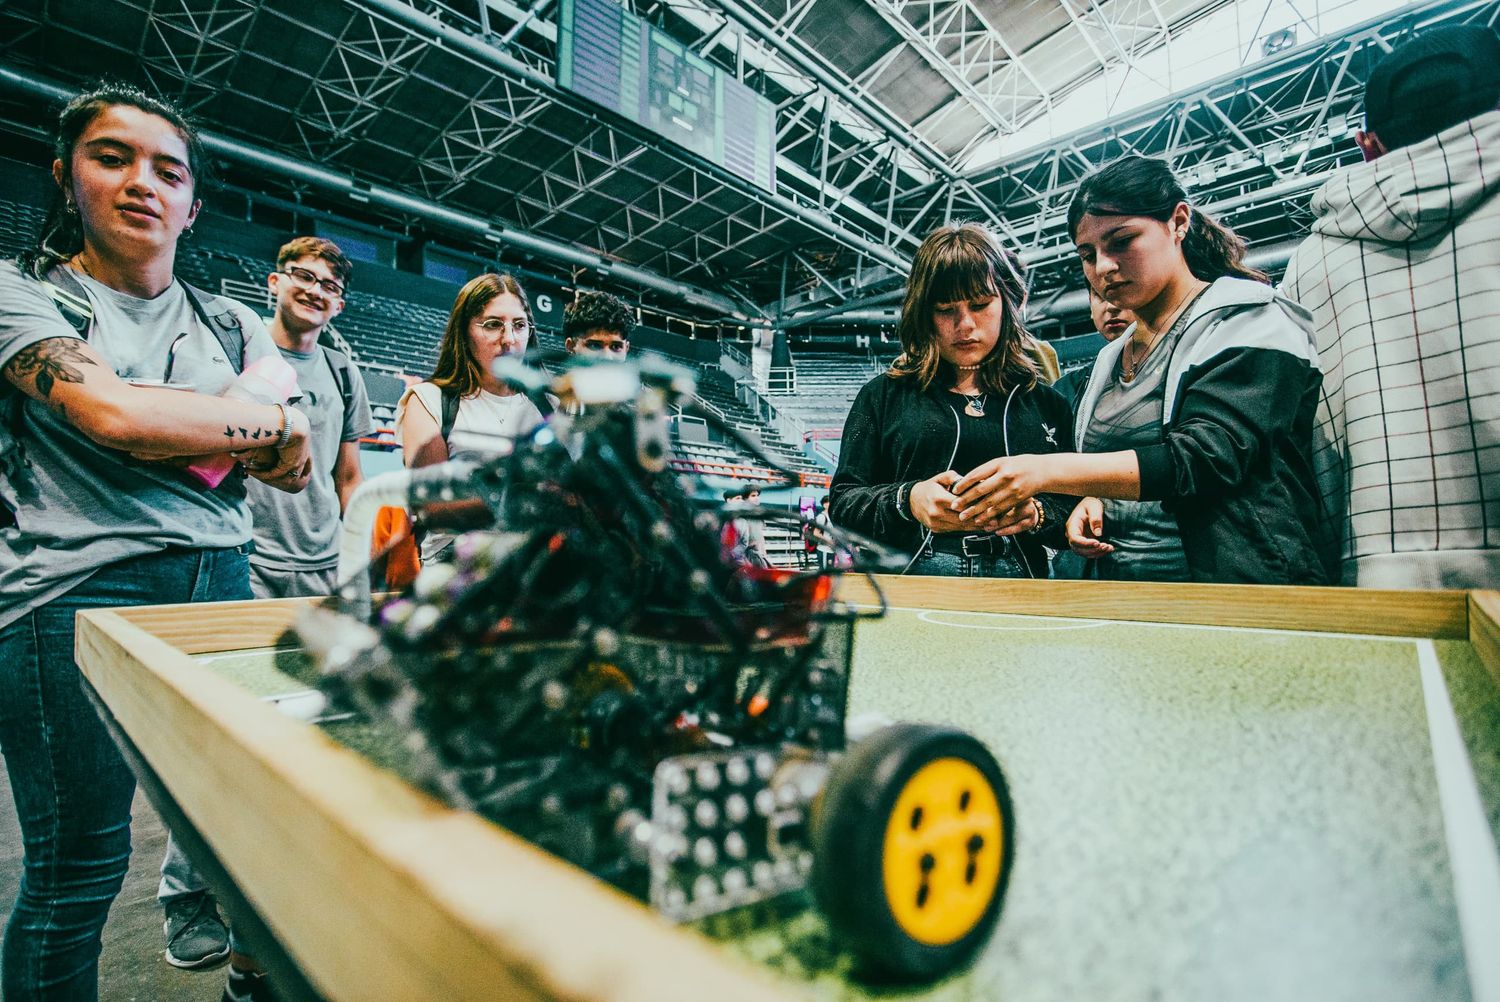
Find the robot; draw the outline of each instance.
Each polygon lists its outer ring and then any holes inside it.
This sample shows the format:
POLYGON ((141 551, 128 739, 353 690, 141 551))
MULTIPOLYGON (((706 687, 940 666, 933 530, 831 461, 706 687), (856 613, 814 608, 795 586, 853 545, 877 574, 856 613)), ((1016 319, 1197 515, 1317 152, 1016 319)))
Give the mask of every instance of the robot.
MULTIPOLYGON (((473 810, 644 901, 669 920, 689 922, 792 893, 810 891, 837 939, 874 976, 905 981, 932 979, 963 963, 987 940, 999 913, 1014 856, 1014 817, 1003 773, 984 744, 954 728, 904 722, 850 742, 845 711, 856 622, 870 615, 835 599, 836 572, 752 567, 733 546, 733 518, 790 518, 767 510, 696 508, 672 463, 668 418, 674 408, 693 407, 692 372, 650 357, 638 362, 572 363, 555 376, 508 358, 496 370, 552 414, 545 425, 488 464, 453 464, 375 478, 348 507, 342 610, 312 609, 300 625, 300 641, 319 657, 325 691, 336 704, 403 728, 423 785, 457 807, 473 810), (446 559, 429 563, 406 592, 370 602, 367 576, 351 572, 367 554, 371 506, 402 501, 431 524, 461 513, 476 528, 458 537, 446 559)), ((877 544, 834 527, 830 531, 861 572, 903 563, 877 544)))

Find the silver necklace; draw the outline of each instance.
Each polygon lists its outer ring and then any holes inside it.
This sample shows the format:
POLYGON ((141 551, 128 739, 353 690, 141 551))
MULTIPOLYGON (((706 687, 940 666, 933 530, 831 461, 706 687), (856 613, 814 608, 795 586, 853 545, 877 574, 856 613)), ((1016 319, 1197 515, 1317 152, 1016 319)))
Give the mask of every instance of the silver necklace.
POLYGON ((987 400, 987 393, 975 394, 971 395, 966 393, 962 395, 966 398, 965 413, 969 416, 983 419, 985 412, 985 407, 987 400))
POLYGON ((1196 297, 1198 292, 1207 287, 1206 282, 1191 289, 1176 305, 1170 316, 1151 337, 1143 350, 1139 350, 1139 345, 1133 336, 1121 354, 1121 374, 1124 382, 1131 382, 1139 369, 1150 357, 1153 350, 1165 334, 1169 333, 1184 311, 1196 297))

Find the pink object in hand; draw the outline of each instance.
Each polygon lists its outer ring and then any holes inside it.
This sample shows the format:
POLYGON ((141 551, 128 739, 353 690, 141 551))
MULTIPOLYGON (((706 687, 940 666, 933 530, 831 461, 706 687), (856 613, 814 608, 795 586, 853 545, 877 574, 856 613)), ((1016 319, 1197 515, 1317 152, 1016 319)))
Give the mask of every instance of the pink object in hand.
MULTIPOLYGON (((224 392, 222 396, 263 404, 284 403, 298 390, 296 371, 279 355, 261 358, 250 364, 224 392)), ((216 488, 238 462, 227 452, 206 458, 188 467, 187 472, 206 487, 216 488)))

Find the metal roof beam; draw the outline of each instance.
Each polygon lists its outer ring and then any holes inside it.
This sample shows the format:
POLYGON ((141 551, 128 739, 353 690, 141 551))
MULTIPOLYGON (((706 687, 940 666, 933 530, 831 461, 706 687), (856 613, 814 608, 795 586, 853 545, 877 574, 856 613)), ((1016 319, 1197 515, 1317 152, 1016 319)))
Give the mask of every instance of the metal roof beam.
MULTIPOLYGON (((476 60, 524 80, 560 105, 573 106, 581 100, 558 88, 551 78, 494 46, 487 40, 453 28, 418 10, 402 0, 351 0, 354 4, 377 12, 438 43, 455 49, 476 60)), ((829 215, 804 206, 781 194, 766 194, 753 189, 752 184, 733 175, 733 183, 740 193, 755 200, 769 199, 776 208, 840 243, 880 260, 900 262, 901 258, 885 246, 840 225, 829 215)), ((778 157, 777 170, 801 173, 797 165, 778 157)), ((718 171, 725 177, 731 177, 727 171, 718 171)))
POLYGON ((890 0, 866 0, 867 5, 878 13, 889 26, 963 98, 995 132, 1001 135, 1009 135, 1015 131, 1015 126, 986 100, 966 77, 934 47, 932 40, 922 34, 912 23, 908 21, 890 0))
MULTIPOLYGON (((622 281, 660 292, 693 306, 736 319, 751 320, 739 303, 717 292, 700 289, 640 267, 605 260, 598 255, 527 232, 517 230, 379 185, 367 185, 348 176, 210 131, 201 132, 203 143, 210 152, 246 167, 260 170, 359 202, 410 215, 441 228, 483 238, 528 253, 576 267, 591 269, 622 281)), ((74 95, 73 91, 9 65, 0 62, 0 84, 32 98, 63 104, 74 95)))

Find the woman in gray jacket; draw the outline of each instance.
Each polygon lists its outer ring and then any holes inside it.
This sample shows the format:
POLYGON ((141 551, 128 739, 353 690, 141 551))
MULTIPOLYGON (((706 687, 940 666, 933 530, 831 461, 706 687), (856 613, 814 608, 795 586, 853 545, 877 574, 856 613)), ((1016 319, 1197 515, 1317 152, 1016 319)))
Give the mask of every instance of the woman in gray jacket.
POLYGON ((1190 203, 1180 183, 1160 160, 1130 155, 1086 178, 1069 209, 1069 224, 1088 282, 1106 299, 1136 314, 1133 332, 1101 350, 1075 416, 1075 453, 1001 458, 974 471, 953 487, 968 519, 983 519, 1042 491, 1083 495, 1067 523, 1069 545, 1082 556, 1101 561, 1102 577, 1249 583, 1320 584, 1330 580, 1337 547, 1334 522, 1323 509, 1312 463, 1315 410, 1322 380, 1305 309, 1275 293, 1263 275, 1243 265, 1244 242, 1190 203))

